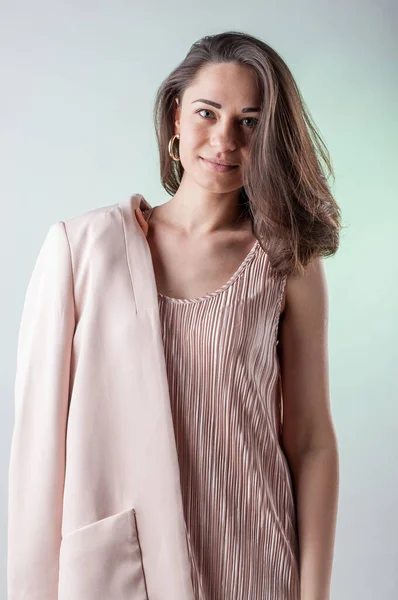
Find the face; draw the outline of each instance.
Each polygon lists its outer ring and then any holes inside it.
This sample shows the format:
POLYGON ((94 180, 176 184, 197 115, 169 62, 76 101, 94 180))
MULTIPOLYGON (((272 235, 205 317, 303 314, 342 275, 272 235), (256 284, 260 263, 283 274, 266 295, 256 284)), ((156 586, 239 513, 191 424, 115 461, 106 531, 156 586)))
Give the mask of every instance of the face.
POLYGON ((254 75, 248 67, 232 63, 206 65, 201 69, 195 82, 185 90, 181 103, 175 113, 175 133, 180 133, 179 146, 179 154, 184 171, 184 175, 193 178, 197 184, 213 192, 231 192, 242 187, 243 168, 247 162, 249 143, 259 119, 261 102, 254 75), (226 170, 208 163, 206 159, 222 163, 229 163, 237 166, 226 170))

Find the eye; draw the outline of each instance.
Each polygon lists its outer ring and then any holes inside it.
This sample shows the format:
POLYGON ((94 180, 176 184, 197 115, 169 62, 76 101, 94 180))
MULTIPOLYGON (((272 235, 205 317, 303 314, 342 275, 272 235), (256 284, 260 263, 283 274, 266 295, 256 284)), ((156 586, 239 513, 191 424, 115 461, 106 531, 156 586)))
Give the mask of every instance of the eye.
MULTIPOLYGON (((252 121, 253 124, 252 125, 248 125, 249 128, 253 128, 257 125, 258 121, 258 119, 251 117, 245 117, 247 118, 243 118, 242 121, 252 121)), ((196 112, 198 113, 205 112, 209 113, 214 114, 213 111, 212 111, 208 109, 200 109, 196 112)), ((201 118, 207 119, 207 117, 203 117, 201 118)))

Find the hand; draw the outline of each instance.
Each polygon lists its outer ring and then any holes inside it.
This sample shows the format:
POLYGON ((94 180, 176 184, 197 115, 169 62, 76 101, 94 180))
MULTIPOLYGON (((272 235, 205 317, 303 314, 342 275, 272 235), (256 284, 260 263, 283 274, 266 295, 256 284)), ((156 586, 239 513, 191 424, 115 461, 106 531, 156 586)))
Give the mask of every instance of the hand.
POLYGON ((149 228, 149 225, 145 219, 139 207, 138 206, 135 210, 136 217, 146 237, 147 237, 149 228))

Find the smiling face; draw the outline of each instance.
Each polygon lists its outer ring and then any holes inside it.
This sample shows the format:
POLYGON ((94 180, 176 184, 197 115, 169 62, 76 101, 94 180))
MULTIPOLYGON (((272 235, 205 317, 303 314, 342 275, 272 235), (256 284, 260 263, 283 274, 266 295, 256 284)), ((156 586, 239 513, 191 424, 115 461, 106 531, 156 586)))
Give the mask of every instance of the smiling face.
POLYGON ((243 186, 243 169, 247 163, 249 143, 259 119, 261 100, 254 75, 250 68, 234 63, 207 64, 200 70, 194 83, 184 91, 182 101, 175 114, 175 133, 180 133, 179 146, 179 154, 184 171, 184 176, 188 175, 199 185, 210 191, 221 193, 231 192, 243 186), (233 168, 225 168, 211 164, 207 160, 238 165, 233 168))

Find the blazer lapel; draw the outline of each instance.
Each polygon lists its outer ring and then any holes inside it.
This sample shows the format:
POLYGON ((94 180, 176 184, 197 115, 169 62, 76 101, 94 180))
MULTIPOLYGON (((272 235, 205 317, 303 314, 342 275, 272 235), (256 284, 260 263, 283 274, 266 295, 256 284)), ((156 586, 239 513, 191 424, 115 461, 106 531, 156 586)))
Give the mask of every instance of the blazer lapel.
POLYGON ((142 508, 140 538, 143 551, 143 559, 148 581, 149 598, 173 598, 173 600, 194 600, 191 578, 186 527, 183 509, 178 458, 171 409, 158 305, 157 290, 150 249, 145 235, 135 215, 135 210, 138 206, 143 210, 152 207, 141 194, 135 194, 126 201, 119 204, 123 220, 127 257, 136 306, 136 318, 140 321, 137 330, 143 338, 134 340, 136 345, 145 344, 147 353, 151 356, 151 363, 143 362, 141 377, 150 379, 151 385, 143 385, 141 390, 150 389, 155 397, 142 398, 142 410, 148 410, 156 417, 152 429, 150 447, 146 453, 144 469, 145 477, 141 479, 140 492, 142 508))
POLYGON ((132 196, 126 201, 119 204, 123 219, 127 256, 136 304, 136 309, 137 313, 150 309, 156 309, 158 304, 156 282, 154 274, 151 254, 146 237, 139 224, 135 215, 135 210, 138 206, 143 210, 148 208, 152 208, 143 196, 137 193, 132 196))

